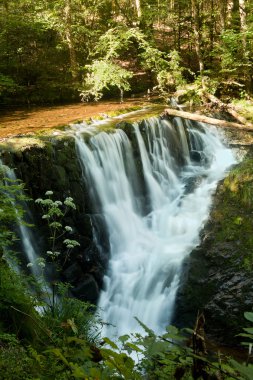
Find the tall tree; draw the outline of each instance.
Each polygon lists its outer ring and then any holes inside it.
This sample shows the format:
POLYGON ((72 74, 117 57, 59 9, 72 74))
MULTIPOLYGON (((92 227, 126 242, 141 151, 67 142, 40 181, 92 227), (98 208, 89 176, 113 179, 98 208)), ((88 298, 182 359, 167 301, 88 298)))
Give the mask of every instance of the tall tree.
POLYGON ((142 14, 141 1, 139 0, 135 0, 135 5, 137 14, 138 20, 141 20, 142 16, 142 14))
POLYGON ((239 5, 240 23, 240 27, 242 35, 242 41, 244 49, 245 52, 246 50, 246 35, 247 29, 246 12, 246 7, 245 0, 239 0, 239 5))
POLYGON ((78 69, 76 53, 73 39, 72 34, 72 17, 71 0, 65 0, 64 12, 65 30, 65 36, 69 51, 70 63, 71 73, 73 77, 74 80, 76 80, 78 76, 78 69))
POLYGON ((200 76, 202 77, 202 84, 204 87, 204 78, 203 80, 204 72, 204 62, 202 50, 201 44, 202 46, 202 24, 200 11, 201 9, 200 7, 202 3, 202 0, 191 0, 192 8, 193 27, 194 37, 195 46, 196 54, 198 59, 199 69, 200 76))

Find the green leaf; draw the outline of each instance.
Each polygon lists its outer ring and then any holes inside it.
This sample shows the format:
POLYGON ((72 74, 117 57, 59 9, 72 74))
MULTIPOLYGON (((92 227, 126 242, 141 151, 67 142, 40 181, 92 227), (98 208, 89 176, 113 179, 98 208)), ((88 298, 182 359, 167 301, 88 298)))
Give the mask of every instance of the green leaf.
POLYGON ((134 351, 139 352, 143 352, 138 346, 130 342, 128 342, 124 345, 130 348, 134 351))
POLYGON ((149 336, 151 336, 155 337, 155 335, 154 331, 150 329, 136 317, 135 318, 140 325, 149 336))
POLYGON ((109 338, 105 337, 103 339, 105 343, 106 343, 111 347, 117 350, 118 348, 118 347, 113 341, 112 342, 109 338))
POLYGON ((75 379, 84 379, 86 378, 86 374, 82 368, 76 364, 72 364, 71 362, 72 373, 75 379))
POLYGON ((244 333, 240 333, 242 334, 238 334, 237 336, 245 337, 248 338, 253 339, 253 335, 244 333))
POLYGON ((231 360, 231 363, 234 368, 242 375, 246 378, 246 379, 251 380, 253 379, 253 367, 252 365, 247 367, 239 363, 234 360, 231 360))
POLYGON ((124 343, 130 338, 129 335, 122 335, 124 336, 121 336, 117 339, 121 342, 124 343))
POLYGON ((60 359, 65 365, 69 367, 70 365, 70 364, 64 356, 59 348, 54 348, 44 351, 47 353, 52 353, 60 359))
POLYGON ((166 352, 168 349, 168 344, 167 342, 157 341, 158 342, 153 342, 147 349, 149 355, 152 356, 166 352))
POLYGON ((70 343, 74 342, 74 343, 82 345, 86 345, 86 341, 82 339, 75 337, 67 337, 67 342, 70 343))
POLYGON ((188 333, 192 335, 194 332, 194 330, 189 328, 184 328, 180 331, 188 333))
POLYGON ((250 334, 253 334, 253 328, 243 328, 243 330, 250 334))
POLYGON ((245 318, 249 321, 253 322, 253 313, 251 312, 245 312, 244 315, 245 318))
POLYGON ((171 334, 175 334, 174 335, 178 334, 178 329, 174 326, 170 326, 172 325, 166 327, 166 331, 171 334))

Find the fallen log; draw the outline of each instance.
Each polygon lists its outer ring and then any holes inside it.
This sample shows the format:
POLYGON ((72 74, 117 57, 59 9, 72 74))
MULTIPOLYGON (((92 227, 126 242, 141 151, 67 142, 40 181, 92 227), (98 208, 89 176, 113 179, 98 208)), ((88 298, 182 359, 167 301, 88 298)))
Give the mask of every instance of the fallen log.
POLYGON ((208 99, 212 104, 216 105, 222 110, 224 110, 234 117, 237 120, 241 123, 247 125, 251 127, 253 127, 253 125, 247 121, 244 117, 237 112, 233 105, 229 104, 226 104, 221 101, 216 97, 213 95, 206 92, 203 95, 203 97, 208 99))
POLYGON ((195 113, 191 113, 168 108, 164 111, 165 116, 166 115, 173 116, 193 120, 200 122, 209 124, 220 127, 227 128, 240 129, 246 131, 253 131, 253 127, 249 125, 246 125, 227 121, 209 117, 204 115, 202 115, 195 113))

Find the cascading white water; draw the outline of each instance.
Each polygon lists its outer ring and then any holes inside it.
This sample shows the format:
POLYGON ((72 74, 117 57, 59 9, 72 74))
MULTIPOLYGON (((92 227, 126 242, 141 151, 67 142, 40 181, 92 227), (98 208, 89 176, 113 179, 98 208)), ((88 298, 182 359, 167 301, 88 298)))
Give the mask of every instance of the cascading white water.
MULTIPOLYGON (((17 214, 17 227, 18 231, 17 232, 21 242, 23 250, 26 256, 28 262, 34 264, 30 267, 33 275, 36 276, 40 275, 41 272, 38 267, 36 263, 37 256, 37 249, 35 245, 35 242, 32 235, 31 228, 22 223, 17 214)), ((18 181, 14 170, 3 164, 2 160, 0 158, 0 166, 4 166, 4 173, 5 177, 10 179, 13 182, 10 182, 17 185, 18 181)), ((23 201, 22 206, 26 213, 29 214, 29 211, 25 203, 23 201)), ((13 206, 15 209, 15 204, 13 201, 13 206)), ((17 271, 19 267, 15 267, 17 271)), ((9 264, 12 265, 12 263, 9 264)))
POLYGON ((111 134, 100 133, 90 138, 89 143, 85 143, 80 134, 76 137, 77 150, 88 182, 93 203, 104 215, 108 229, 111 255, 107 274, 104 280, 104 289, 101 293, 99 304, 102 311, 102 319, 111 324, 105 327, 104 335, 111 336, 141 331, 141 328, 134 317, 138 318, 158 333, 162 332, 171 318, 183 260, 199 242, 199 233, 207 217, 211 201, 211 195, 217 183, 224 175, 226 169, 235 161, 231 151, 223 145, 216 129, 202 125, 196 128, 188 121, 188 136, 180 119, 176 119, 174 126, 167 120, 153 118, 142 125, 143 132, 137 123, 133 125, 142 169, 136 167, 131 144, 126 134, 120 129, 111 134), (199 151, 203 158, 200 162, 191 161, 190 150, 199 151), (145 194, 147 205, 143 204, 140 199, 140 186, 145 194), (189 181, 195 185, 189 190, 189 181))

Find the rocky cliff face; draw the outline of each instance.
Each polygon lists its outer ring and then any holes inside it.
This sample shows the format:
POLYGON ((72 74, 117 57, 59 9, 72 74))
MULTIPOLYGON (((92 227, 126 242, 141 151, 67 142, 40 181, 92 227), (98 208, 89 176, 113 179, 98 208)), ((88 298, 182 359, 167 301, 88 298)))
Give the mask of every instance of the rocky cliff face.
MULTIPOLYGON (((5 163, 15 169, 17 177, 24 182, 27 195, 33 199, 29 204, 29 208, 32 214, 34 226, 33 232, 36 237, 39 253, 43 256, 47 250, 50 250, 49 232, 45 220, 41 219, 42 210, 34 201, 38 198, 45 198, 45 192, 49 190, 53 191, 53 199, 61 201, 70 196, 74 199, 77 209, 67 213, 64 219, 64 224, 73 227, 73 232, 70 237, 80 242, 80 247, 76 247, 73 251, 70 258, 66 261, 60 274, 60 279, 71 284, 71 291, 73 295, 83 300, 96 303, 102 284, 102 280, 108 259, 105 253, 102 258, 101 253, 94 243, 94 220, 96 216, 97 225, 103 226, 103 220, 101 216, 91 214, 88 191, 83 180, 83 174, 76 155, 74 137, 67 137, 43 138, 18 138, 6 140, 1 146, 1 154, 5 163)), ((56 249, 64 254, 66 249, 60 240, 56 249)), ((53 268, 49 264, 47 269, 49 278, 52 274, 53 268)), ((106 238, 104 241, 106 246, 106 238)))
POLYGON ((178 292, 174 319, 174 323, 184 326, 194 325, 198 310, 204 311, 206 319, 206 333, 217 341, 228 345, 237 344, 242 340, 236 336, 247 324, 244 315, 244 311, 253 311, 253 278, 252 274, 253 262, 252 216, 253 212, 253 149, 251 145, 252 139, 250 135, 241 135, 239 140, 235 141, 233 135, 233 142, 240 148, 247 146, 247 156, 232 170, 227 178, 220 183, 214 197, 214 201, 209 220, 202 233, 201 243, 191 254, 184 264, 181 285, 178 292))

